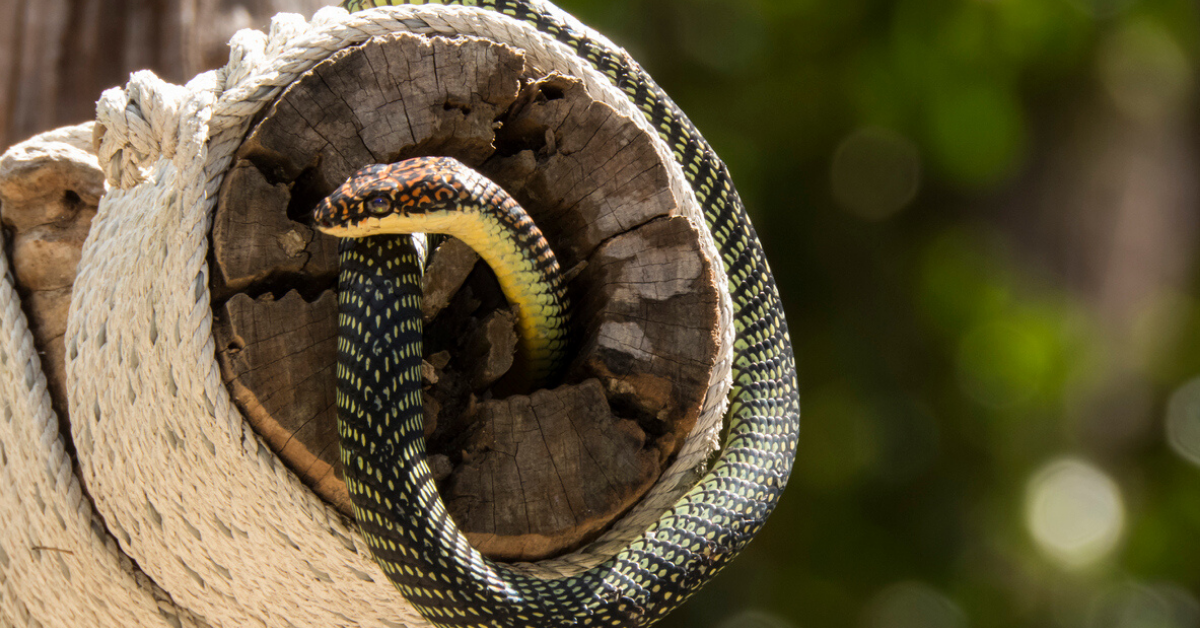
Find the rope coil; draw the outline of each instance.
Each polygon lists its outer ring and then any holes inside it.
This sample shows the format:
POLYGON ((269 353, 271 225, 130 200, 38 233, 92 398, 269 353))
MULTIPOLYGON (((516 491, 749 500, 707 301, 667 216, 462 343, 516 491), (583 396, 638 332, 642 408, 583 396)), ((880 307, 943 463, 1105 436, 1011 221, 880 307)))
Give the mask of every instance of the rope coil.
MULTIPOLYGON (((267 33, 240 31, 232 40, 229 64, 178 87, 145 72, 136 73, 125 88, 106 91, 98 104, 94 142, 100 166, 109 185, 80 260, 66 336, 72 431, 81 475, 95 505, 91 508, 64 452, 40 367, 4 255, 0 255, 0 432, 7 485, 30 487, 0 495, 0 523, 24 534, 4 536, 0 566, 0 623, 64 625, 200 625, 198 617, 215 626, 427 625, 380 574, 356 529, 294 477, 246 424, 227 392, 215 360, 207 261, 208 234, 218 190, 253 119, 298 77, 335 52, 377 36, 400 32, 477 35, 522 48, 536 67, 579 76, 593 95, 648 129, 625 96, 558 42, 501 15, 465 7, 404 6, 350 15, 340 8, 321 9, 310 22, 290 13, 274 17, 267 33), (48 506, 33 508, 31 494, 48 506), (30 548, 59 547, 72 553, 30 548)), ((696 469, 714 449, 729 387, 732 307, 725 296, 720 308, 723 349, 697 429, 659 484, 619 529, 581 553, 530 568, 546 575, 569 573, 597 564, 625 543, 631 531, 645 527, 695 479, 696 469)), ((683 215, 698 219, 700 212, 669 147, 655 140, 683 215)), ((712 236, 704 234, 705 251, 716 258, 712 236)))

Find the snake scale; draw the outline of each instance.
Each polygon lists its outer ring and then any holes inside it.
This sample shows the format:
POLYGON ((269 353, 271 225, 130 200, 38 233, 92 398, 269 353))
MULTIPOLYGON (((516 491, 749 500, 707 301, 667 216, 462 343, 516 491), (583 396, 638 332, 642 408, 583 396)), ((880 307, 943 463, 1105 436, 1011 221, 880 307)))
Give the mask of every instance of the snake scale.
MULTIPOLYGON (((396 204, 425 213, 431 206, 478 205, 481 197, 453 187, 464 185, 449 178, 402 191, 393 184, 407 176, 402 165, 363 168, 317 207, 317 226, 343 238, 340 245, 339 427, 345 476, 362 532, 384 573, 427 620, 436 625, 492 627, 645 626, 661 618, 702 586, 753 538, 777 503, 793 465, 799 426, 799 401, 793 353, 778 292, 760 244, 726 168, 682 111, 625 52, 547 2, 532 0, 481 0, 467 3, 529 25, 561 43, 609 79, 631 101, 671 149, 689 183, 720 254, 731 295, 735 333, 727 436, 718 457, 701 479, 639 537, 602 564, 570 577, 543 579, 487 559, 471 547, 447 514, 425 460, 421 394, 421 286, 423 255, 409 236, 355 228, 396 204)), ((534 380, 543 379, 559 357, 551 356, 534 363, 534 380)), ((537 266, 544 255, 539 251, 523 259, 510 258, 508 268, 537 266)), ((389 3, 370 0, 348 0, 342 6, 353 12, 389 3)), ((481 252, 503 283, 507 268, 481 252)), ((536 296, 515 297, 522 310, 541 300, 536 296)), ((518 233, 531 228, 517 216, 518 233)), ((542 319, 556 319, 561 313, 545 311, 542 319)), ((522 338, 535 335, 522 324, 522 338)))

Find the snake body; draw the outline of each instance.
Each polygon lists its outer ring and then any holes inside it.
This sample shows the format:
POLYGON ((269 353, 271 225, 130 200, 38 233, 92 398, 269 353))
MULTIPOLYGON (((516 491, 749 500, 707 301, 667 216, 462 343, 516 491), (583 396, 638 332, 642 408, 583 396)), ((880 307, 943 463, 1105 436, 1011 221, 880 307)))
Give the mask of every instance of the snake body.
MULTIPOLYGON (((621 50, 548 3, 531 0, 487 0, 469 3, 529 24, 562 43, 604 75, 625 94, 669 146, 687 178, 719 252, 732 299, 735 333, 727 436, 720 455, 701 479, 637 538, 606 562, 573 576, 545 580, 488 560, 472 548, 448 516, 425 461, 420 380, 420 280, 423 260, 409 235, 373 235, 381 229, 352 230, 369 214, 370 184, 397 182, 383 170, 356 174, 318 208, 318 224, 328 220, 330 233, 349 235, 341 243, 338 403, 343 465, 360 527, 381 568, 403 594, 431 623, 440 626, 643 626, 654 622, 685 600, 733 558, 753 538, 775 506, 792 467, 799 427, 799 402, 793 353, 778 292, 759 241, 725 167, 689 120, 644 71, 621 50), (330 215, 341 215, 340 227, 333 226, 330 215)), ((343 6, 352 11, 376 6, 372 0, 349 0, 343 6)))

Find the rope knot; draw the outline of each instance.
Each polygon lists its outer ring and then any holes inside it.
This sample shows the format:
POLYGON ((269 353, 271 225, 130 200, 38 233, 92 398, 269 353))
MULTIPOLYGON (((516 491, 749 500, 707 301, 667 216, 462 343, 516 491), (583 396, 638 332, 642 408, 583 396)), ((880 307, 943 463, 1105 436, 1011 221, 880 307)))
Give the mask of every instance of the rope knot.
POLYGON ((145 179, 147 170, 159 159, 173 157, 179 142, 179 108, 187 93, 186 88, 163 81, 150 71, 140 71, 133 74, 125 88, 113 88, 105 91, 97 104, 97 124, 94 130, 93 139, 99 161, 107 181, 110 185, 125 189, 132 187, 145 179))

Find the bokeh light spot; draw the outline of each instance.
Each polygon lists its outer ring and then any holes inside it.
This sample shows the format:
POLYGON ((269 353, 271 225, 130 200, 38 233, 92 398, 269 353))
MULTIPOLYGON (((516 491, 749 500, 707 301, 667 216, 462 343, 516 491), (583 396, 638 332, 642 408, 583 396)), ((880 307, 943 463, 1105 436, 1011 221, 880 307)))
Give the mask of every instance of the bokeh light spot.
POLYGON ((1171 395, 1168 403, 1165 425, 1168 445, 1179 455, 1193 464, 1200 465, 1200 377, 1188 381, 1171 395))
POLYGON ((831 171, 831 184, 833 197, 845 209, 851 213, 868 220, 881 220, 893 214, 912 201, 919 187, 921 166, 919 153, 915 144, 895 131, 878 127, 864 127, 854 131, 841 142, 834 153, 831 171))
POLYGON ((1081 568, 1093 564, 1107 556, 1116 546, 1121 537, 1125 517, 1123 501, 1117 484, 1103 472, 1092 465, 1077 459, 1063 459, 1047 464, 1034 475, 1027 485, 1025 506, 1026 524, 1038 547, 1050 557, 1066 568, 1081 568))
POLYGON ((1098 56, 1099 72, 1102 82, 1118 109, 1132 118, 1144 121, 1158 120, 1178 111, 1186 105, 1193 81, 1193 71, 1185 53, 1166 29, 1149 20, 1139 20, 1114 33, 1105 43, 1098 56))
POLYGON ((864 615, 863 628, 964 628, 967 624, 966 617, 959 607, 947 597, 932 587, 921 582, 901 582, 885 588, 871 600, 864 615))

